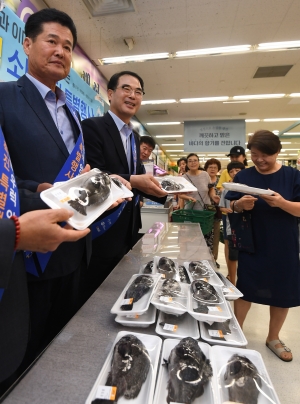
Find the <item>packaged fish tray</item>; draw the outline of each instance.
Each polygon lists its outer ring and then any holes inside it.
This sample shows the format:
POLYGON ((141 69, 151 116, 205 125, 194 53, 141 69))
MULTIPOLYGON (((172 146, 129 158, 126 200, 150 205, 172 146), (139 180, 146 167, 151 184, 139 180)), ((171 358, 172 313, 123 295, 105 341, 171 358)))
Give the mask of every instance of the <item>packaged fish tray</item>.
POLYGON ((108 356, 85 403, 86 404, 92 404, 96 403, 101 399, 113 400, 111 402, 118 402, 118 404, 152 404, 158 365, 162 342, 161 337, 139 333, 131 333, 123 331, 118 333, 108 356), (125 391, 124 387, 127 383, 132 385, 133 380, 135 387, 129 391, 125 391), (132 398, 128 399, 124 397, 125 394, 132 398), (123 349, 118 349, 121 345, 123 349))
POLYGON ((184 265, 188 273, 191 282, 195 280, 202 279, 211 284, 212 285, 220 286, 224 286, 224 285, 222 281, 217 275, 212 266, 208 260, 196 260, 194 261, 184 262, 184 265))
POLYGON ((152 275, 142 275, 136 274, 132 276, 117 300, 111 309, 111 313, 116 314, 122 316, 129 315, 141 315, 147 311, 149 307, 151 298, 154 292, 156 286, 160 278, 160 274, 152 275))
POLYGON ((151 303, 158 309, 163 312, 167 314, 181 315, 188 311, 188 292, 190 285, 181 283, 173 279, 165 279, 158 282, 155 290, 153 294, 151 299, 151 303))
POLYGON ((240 348, 217 346, 211 347, 212 355, 212 362, 217 384, 217 393, 219 397, 219 403, 225 403, 232 402, 258 404, 280 404, 279 400, 269 376, 260 353, 254 350, 240 348))
POLYGON ((155 178, 161 185, 162 189, 168 193, 169 194, 176 194, 180 192, 182 193, 189 192, 197 192, 197 188, 190 182, 188 180, 181 176, 166 176, 162 177, 155 177, 155 178))
POLYGON ((201 338, 203 340, 211 345, 218 345, 240 347, 245 347, 248 343, 248 342, 234 314, 229 302, 227 302, 228 307, 232 317, 224 322, 215 322, 211 324, 204 322, 199 322, 201 338))
POLYGON ((52 187, 40 193, 40 197, 50 208, 57 209, 64 208, 73 212, 74 214, 67 222, 76 229, 81 230, 85 229, 103 213, 115 202, 121 198, 133 196, 132 192, 127 189, 125 197, 124 186, 120 187, 106 174, 95 168, 95 169, 64 182, 57 183, 52 187))
POLYGON ((200 336, 199 331, 198 322, 187 313, 177 316, 170 314, 163 313, 162 311, 159 311, 159 314, 155 331, 156 333, 165 337, 166 338, 175 338, 180 339, 189 336, 197 340, 200 336))
POLYGON ((216 272, 217 275, 223 283, 224 286, 222 286, 223 290, 223 293, 226 299, 230 301, 235 300, 243 296, 243 294, 220 272, 216 272))
POLYGON ((155 323, 157 310, 156 309, 153 305, 150 305, 149 308, 144 314, 140 315, 136 314, 132 314, 125 316, 119 316, 121 315, 116 316, 115 321, 126 327, 137 327, 146 328, 150 326, 151 324, 155 323))
POLYGON ((198 280, 193 282, 189 288, 188 297, 188 313, 194 318, 199 321, 209 322, 223 322, 231 318, 232 316, 220 286, 213 286, 202 280, 198 280), (204 299, 201 297, 202 291, 204 299), (209 300, 211 295, 212 299, 213 300, 209 300), (198 283, 200 284, 200 288, 198 287, 198 283), (208 298, 204 298, 208 295, 208 298), (202 287, 204 284, 204 288, 202 287))
POLYGON ((176 281, 189 284, 190 283, 190 279, 185 267, 182 265, 178 264, 177 260, 172 259, 165 256, 155 256, 144 264, 141 265, 139 273, 148 274, 155 274, 160 273, 163 279, 175 279, 176 281))
POLYGON ((159 367, 159 371, 158 376, 153 404, 179 403, 206 404, 211 404, 215 403, 215 392, 216 388, 212 366, 209 361, 211 357, 211 348, 208 344, 194 340, 191 344, 191 349, 185 347, 185 343, 186 339, 179 340, 173 339, 165 339, 163 346, 159 367), (182 350, 190 353, 184 356, 187 362, 180 366, 178 356, 176 353, 176 346, 178 350, 181 343, 182 350), (187 383, 184 382, 185 376, 185 372, 190 372, 187 383), (205 359, 199 352, 199 348, 204 353, 205 359), (166 367, 166 361, 170 362, 166 367), (187 401, 188 395, 191 399, 187 401), (172 358, 169 357, 172 351, 172 358), (173 391, 169 393, 169 389, 173 391), (193 375, 193 380, 190 379, 193 375))

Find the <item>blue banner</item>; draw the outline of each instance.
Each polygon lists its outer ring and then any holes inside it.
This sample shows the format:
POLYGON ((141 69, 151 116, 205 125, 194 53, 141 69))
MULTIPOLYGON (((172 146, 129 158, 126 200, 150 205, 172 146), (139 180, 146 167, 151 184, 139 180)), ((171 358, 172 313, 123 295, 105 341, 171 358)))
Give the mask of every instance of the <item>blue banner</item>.
MULTIPOLYGON (((24 27, 24 23, 13 11, 6 7, 0 13, 0 81, 12 81, 18 79, 28 71, 28 60, 23 50, 23 43, 25 36, 24 27)), ((104 102, 100 95, 95 91, 86 83, 82 79, 72 68, 69 74, 65 79, 58 82, 58 86, 66 93, 67 100, 79 113, 82 119, 95 116, 102 116, 104 113, 104 102)))

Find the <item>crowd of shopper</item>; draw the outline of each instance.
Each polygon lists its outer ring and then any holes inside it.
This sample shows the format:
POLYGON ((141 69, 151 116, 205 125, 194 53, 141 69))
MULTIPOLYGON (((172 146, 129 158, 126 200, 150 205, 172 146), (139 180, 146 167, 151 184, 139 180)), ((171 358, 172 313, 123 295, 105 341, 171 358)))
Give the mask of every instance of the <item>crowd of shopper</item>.
MULTIPOLYGON (((150 137, 144 137, 141 142, 130 121, 140 108, 144 91, 144 81, 135 73, 127 70, 114 74, 108 82, 107 91, 110 108, 104 116, 86 119, 81 124, 78 113, 67 103, 65 93, 55 84, 69 74, 73 49, 77 40, 76 28, 69 15, 54 9, 44 9, 29 16, 25 29, 24 51, 28 58, 28 72, 17 81, 0 83, 1 159, 7 163, 1 168, 1 193, 9 192, 3 185, 7 169, 13 169, 17 188, 13 190, 20 207, 11 218, 6 210, 0 224, 1 243, 0 252, 0 395, 37 356, 49 343, 134 244, 141 224, 139 199, 144 196, 164 204, 167 195, 155 178, 145 172, 141 161, 149 157, 155 146, 150 137), (61 181, 72 164, 74 153, 81 158, 84 173, 95 167, 115 176, 134 193, 132 198, 118 200, 91 226, 92 230, 75 231, 69 226, 59 225, 71 216, 66 210, 49 210, 40 197, 41 191, 50 188, 54 182, 61 181), (47 256, 39 254, 49 252, 47 256)), ((217 179, 222 165, 218 159, 209 159, 202 169, 197 154, 191 153, 178 161, 178 173, 198 189, 189 194, 178 194, 181 209, 203 210, 208 205, 220 206, 226 214, 251 210, 252 225, 255 243, 255 252, 250 254, 241 250, 234 260, 230 254, 232 246, 226 241, 225 251, 228 261, 238 261, 237 286, 244 296, 236 301, 235 310, 238 321, 242 326, 252 302, 270 305, 270 324, 266 344, 283 361, 292 361, 292 353, 278 337, 289 307, 300 305, 299 239, 297 218, 300 214, 300 175, 298 171, 278 164, 277 157, 281 147, 279 138, 268 131, 259 131, 252 136, 247 146, 255 166, 243 171, 247 163, 244 147, 234 146, 228 155, 232 161, 217 179), (273 194, 256 197, 230 191, 220 199, 223 182, 240 182, 247 185, 272 190, 273 194)), ((220 220, 216 218, 214 226, 205 237, 216 261, 218 256, 220 220)), ((236 270, 230 267, 229 279, 235 284, 236 270)), ((224 230, 229 228, 224 214, 224 230)))

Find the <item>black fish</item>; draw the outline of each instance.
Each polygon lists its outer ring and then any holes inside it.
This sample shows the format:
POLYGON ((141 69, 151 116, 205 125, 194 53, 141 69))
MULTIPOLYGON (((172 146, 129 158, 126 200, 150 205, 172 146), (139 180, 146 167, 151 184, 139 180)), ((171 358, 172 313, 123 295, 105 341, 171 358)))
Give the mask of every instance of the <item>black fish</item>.
POLYGON ((257 404, 259 392, 257 385, 261 388, 261 379, 259 375, 258 371, 256 367, 247 357, 234 354, 228 361, 228 362, 224 376, 225 386, 228 391, 230 401, 239 403, 248 404, 257 404))
MULTIPOLYGON (((221 331, 223 335, 227 335, 231 334, 230 323, 230 319, 229 319, 224 322, 215 322, 209 326, 207 326, 207 329, 210 330, 214 330, 221 331)), ((227 340, 223 337, 211 337, 213 338, 211 339, 222 340, 226 341, 227 340)))
POLYGON ((208 307, 206 305, 202 304, 199 302, 197 302, 197 307, 192 310, 197 313, 208 314, 208 307))
POLYGON ((96 399, 92 401, 92 404, 116 403, 121 396, 124 396, 128 400, 136 398, 139 395, 141 388, 147 377, 151 361, 147 350, 142 342, 136 337, 134 335, 128 334, 121 338, 116 344, 114 348, 112 361, 111 364, 111 369, 106 382, 106 386, 113 386, 117 387, 116 397, 115 401, 103 399, 96 399))
POLYGON ((170 179, 164 179, 161 183, 161 187, 166 191, 175 191, 180 190, 185 187, 184 186, 184 185, 177 183, 174 181, 170 179))
POLYGON ((210 272, 206 265, 205 265, 200 261, 191 261, 189 265, 189 270, 193 278, 193 279, 197 279, 205 277, 210 277, 210 272))
POLYGON ((163 321, 158 324, 162 326, 163 328, 165 324, 177 325, 179 321, 179 317, 171 314, 168 314, 164 313, 163 316, 163 321))
POLYGON ((118 178, 114 177, 110 177, 113 182, 120 188, 122 189, 122 183, 118 178))
POLYGON ((154 266, 153 260, 152 260, 148 262, 145 267, 143 271, 144 274, 152 274, 153 272, 153 264, 154 266))
POLYGON ((207 302, 208 303, 220 303, 221 300, 217 292, 214 287, 207 282, 203 280, 196 280, 192 282, 191 286, 191 290, 193 298, 198 301, 203 303, 207 302))
POLYGON ((191 404, 196 398, 201 396, 204 392, 204 387, 208 382, 213 373, 210 362, 201 350, 196 340, 190 337, 182 339, 172 350, 167 363, 169 376, 168 384, 167 386, 168 390, 167 403, 173 402, 191 404))
POLYGON ((179 264, 178 269, 180 280, 181 282, 190 284, 189 276, 188 275, 185 267, 181 265, 180 266, 179 264))
POLYGON ((173 277, 176 273, 176 267, 174 261, 166 257, 162 257, 159 259, 158 266, 158 272, 164 274, 166 278, 173 278, 173 277))
POLYGON ((129 303, 121 306, 121 310, 125 310, 127 311, 132 310, 133 306, 133 304, 143 297, 150 289, 153 285, 154 281, 152 277, 146 275, 143 275, 136 277, 127 290, 125 294, 124 299, 134 299, 129 303))
POLYGON ((90 206, 94 204, 99 204, 103 202, 107 199, 110 194, 111 182, 110 177, 105 173, 100 173, 91 177, 84 182, 81 188, 77 188, 80 196, 76 197, 70 194, 71 199, 73 196, 73 199, 69 200, 68 203, 71 207, 81 214, 86 216, 88 214, 86 212, 87 206, 90 206))
POLYGON ((179 295, 181 291, 181 287, 179 283, 174 279, 166 279, 162 284, 160 290, 159 288, 158 295, 161 296, 169 296, 174 297, 179 296, 179 295))

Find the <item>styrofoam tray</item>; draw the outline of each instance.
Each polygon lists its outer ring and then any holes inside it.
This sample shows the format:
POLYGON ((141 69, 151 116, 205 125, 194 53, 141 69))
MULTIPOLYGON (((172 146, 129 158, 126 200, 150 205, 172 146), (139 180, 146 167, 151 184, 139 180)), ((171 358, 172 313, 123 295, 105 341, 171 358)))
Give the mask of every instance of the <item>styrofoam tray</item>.
POLYGON ((163 312, 167 314, 181 315, 187 312, 188 308, 187 304, 188 296, 188 292, 190 285, 188 284, 180 283, 181 288, 181 292, 180 297, 157 296, 157 293, 161 287, 164 281, 160 280, 157 284, 156 288, 153 294, 151 299, 151 303, 158 309, 163 312))
POLYGON ((217 392, 221 403, 225 403, 229 401, 227 389, 225 388, 224 377, 228 360, 232 357, 233 354, 237 354, 242 356, 246 356, 256 366, 258 371, 261 376, 262 385, 261 389, 262 391, 258 397, 257 404, 280 404, 280 403, 265 366, 261 354, 257 351, 240 348, 217 346, 218 345, 211 347, 212 357, 212 361, 214 372, 216 378, 217 392))
POLYGON ((190 262, 184 262, 184 265, 187 271, 190 278, 191 282, 195 280, 199 280, 200 279, 205 280, 209 283, 214 286, 223 286, 223 283, 217 275, 214 270, 212 266, 209 262, 208 260, 197 260, 203 263, 207 268, 209 272, 209 276, 205 277, 206 276, 200 277, 193 277, 193 276, 189 270, 189 266, 190 262))
POLYGON ((243 184, 230 182, 225 182, 221 185, 227 190, 231 190, 232 191, 239 192, 251 195, 274 195, 274 192, 270 190, 262 189, 248 186, 243 184))
POLYGON ((170 322, 170 319, 167 314, 160 311, 159 314, 155 331, 158 334, 163 336, 167 338, 178 338, 180 339, 188 336, 197 339, 200 337, 199 331, 198 322, 187 313, 180 316, 171 315, 172 317, 172 322, 170 322), (159 324, 162 322, 167 322, 164 326, 159 324))
POLYGON ((136 398, 129 401, 122 396, 118 399, 118 404, 139 404, 141 403, 146 404, 152 404, 153 397, 158 364, 161 349, 162 341, 160 337, 156 336, 124 331, 118 333, 108 356, 85 403, 86 404, 91 404, 95 397, 99 385, 100 386, 104 386, 111 368, 111 362, 113 355, 114 346, 123 336, 130 334, 135 336, 140 339, 145 346, 150 356, 151 364, 147 378, 141 389, 140 393, 136 398))
POLYGON ((156 180, 160 183, 161 183, 166 180, 170 180, 173 181, 178 184, 183 185, 183 188, 179 190, 171 191, 167 191, 164 189, 168 194, 173 194, 189 192, 197 192, 197 188, 193 185, 187 180, 184 177, 180 176, 166 176, 162 177, 155 177, 156 180))
MULTIPOLYGON (((175 339, 166 339, 163 344, 162 353, 160 361, 159 371, 158 376, 153 404, 163 404, 167 403, 166 399, 168 394, 167 388, 168 380, 168 371, 166 366, 164 360, 168 360, 171 350, 180 342, 175 339)), ((193 402, 193 404, 211 404, 215 403, 214 397, 216 392, 215 381, 213 376, 209 382, 205 386, 203 395, 197 398, 193 402)), ((211 358, 211 347, 207 344, 202 342, 198 342, 199 346, 203 352, 205 356, 209 359, 211 358)))
POLYGON ((86 216, 78 212, 70 206, 67 202, 71 199, 69 195, 71 188, 81 188, 85 181, 95 175, 101 172, 98 168, 64 182, 57 183, 52 187, 41 192, 40 197, 47 205, 53 209, 57 209, 64 208, 74 213, 73 215, 68 221, 69 224, 76 229, 81 230, 85 229, 103 213, 116 201, 121 198, 124 198, 124 191, 116 185, 112 180, 111 183, 111 191, 107 199, 100 204, 95 204, 87 207, 87 214, 86 216))
POLYGON ((188 313, 194 318, 199 321, 212 322, 223 322, 232 317, 231 312, 230 312, 222 291, 222 288, 218 286, 214 286, 214 287, 221 298, 223 303, 214 304, 212 305, 208 305, 209 310, 207 314, 194 312, 193 309, 198 307, 198 303, 192 296, 191 290, 189 288, 188 299, 188 313))
POLYGON ((199 322, 201 338, 207 342, 211 345, 221 345, 228 346, 245 347, 248 343, 242 330, 239 325, 229 302, 227 302, 228 307, 232 317, 230 320, 229 326, 231 330, 231 334, 224 335, 225 341, 221 339, 214 339, 213 336, 217 335, 215 330, 210 330, 210 325, 203 322, 199 322))
POLYGON ((121 315, 116 316, 115 321, 126 327, 138 327, 145 328, 151 326, 149 325, 155 323, 156 315, 156 308, 152 305, 150 305, 148 310, 143 314, 142 315, 120 316, 121 315))
MULTIPOLYGON (((162 256, 154 256, 152 260, 154 262, 153 263, 152 274, 161 274, 161 278, 164 279, 166 278, 166 274, 164 273, 160 273, 158 269, 158 265, 160 258, 164 257, 162 256)), ((185 282, 181 282, 179 272, 179 265, 176 259, 170 258, 174 261, 175 265, 175 272, 171 277, 181 283, 187 283, 185 282)), ((147 262, 147 263, 142 264, 139 271, 140 274, 144 274, 145 268, 148 262, 151 261, 150 258, 147 262)), ((190 281, 190 277, 188 273, 187 272, 187 277, 188 281, 190 281)))
MULTIPOLYGON (((133 192, 126 187, 122 182, 121 184, 121 188, 118 189, 121 189, 123 192, 123 198, 128 198, 133 197, 133 192)), ((118 178, 113 175, 110 175, 111 178, 118 178)))
POLYGON ((226 299, 230 301, 235 300, 242 297, 243 295, 224 275, 219 272, 217 272, 217 276, 221 279, 224 285, 223 288, 223 293, 226 299))
POLYGON ((154 275, 145 275, 153 278, 154 282, 152 286, 148 292, 141 298, 137 302, 133 303, 133 309, 129 311, 122 310, 121 307, 126 292, 129 287, 136 277, 142 276, 138 274, 134 274, 130 279, 117 300, 111 309, 111 313, 116 314, 122 316, 131 314, 132 315, 136 314, 141 315, 147 311, 149 307, 151 298, 154 292, 156 285, 160 278, 160 274, 154 275))

